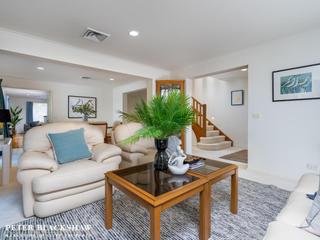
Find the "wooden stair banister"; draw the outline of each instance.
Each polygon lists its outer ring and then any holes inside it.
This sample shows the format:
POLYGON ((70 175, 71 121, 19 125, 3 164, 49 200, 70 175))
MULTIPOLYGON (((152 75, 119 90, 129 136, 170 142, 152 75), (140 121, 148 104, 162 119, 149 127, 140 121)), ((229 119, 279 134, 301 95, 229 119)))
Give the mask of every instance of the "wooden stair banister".
POLYGON ((203 137, 205 137, 207 133, 207 108, 206 104, 202 104, 196 99, 192 97, 192 104, 195 115, 195 117, 193 126, 193 130, 195 131, 197 138, 198 142, 200 140, 200 136, 203 137))
POLYGON ((229 137, 222 131, 212 122, 207 118, 207 105, 203 104, 193 97, 192 98, 192 104, 193 110, 195 114, 194 122, 192 126, 192 128, 195 133, 198 142, 199 140, 200 142, 200 137, 206 137, 207 135, 207 125, 211 125, 213 126, 213 130, 218 130, 221 134, 225 136, 225 140, 230 141, 231 141, 231 146, 233 146, 233 142, 231 138, 229 137))

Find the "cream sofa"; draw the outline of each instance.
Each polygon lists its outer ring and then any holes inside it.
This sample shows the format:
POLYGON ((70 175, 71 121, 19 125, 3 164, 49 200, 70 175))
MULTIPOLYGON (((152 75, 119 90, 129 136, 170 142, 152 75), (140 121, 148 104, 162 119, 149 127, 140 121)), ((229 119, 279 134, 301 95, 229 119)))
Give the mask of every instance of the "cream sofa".
POLYGON ((72 123, 56 123, 48 124, 30 129, 25 135, 24 142, 24 152, 19 160, 17 178, 22 185, 23 205, 23 209, 25 217, 29 217, 33 215, 40 217, 44 217, 55 214, 93 202, 104 198, 104 173, 108 171, 118 169, 121 159, 121 149, 116 146, 104 143, 104 136, 101 130, 97 127, 84 123, 72 123), (93 154, 92 159, 83 159, 68 163, 59 165, 54 159, 51 145, 46 134, 62 132, 80 128, 84 128, 85 132, 85 140, 93 154))
POLYGON ((113 142, 123 150, 121 154, 122 158, 121 166, 126 167, 140 164, 153 161, 154 160, 154 156, 156 152, 154 141, 154 139, 140 139, 137 143, 133 144, 128 144, 126 145, 122 143, 122 141, 133 135, 137 131, 142 128, 142 124, 136 123, 131 122, 129 123, 123 124, 116 126, 113 132, 113 142))
POLYGON ((286 205, 279 214, 274 222, 270 223, 266 234, 263 240, 320 240, 320 238, 315 235, 308 232, 300 228, 304 222, 312 206, 313 201, 307 198, 306 195, 318 191, 319 187, 319 175, 311 174, 306 174, 301 177, 295 189, 291 194, 288 200, 286 205))

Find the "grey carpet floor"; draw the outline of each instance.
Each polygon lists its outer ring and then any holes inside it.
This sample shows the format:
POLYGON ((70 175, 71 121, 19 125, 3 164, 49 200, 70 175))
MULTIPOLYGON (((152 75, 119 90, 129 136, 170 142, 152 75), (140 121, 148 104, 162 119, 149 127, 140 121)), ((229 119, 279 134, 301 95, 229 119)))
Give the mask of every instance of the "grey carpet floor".
MULTIPOLYGON (((0 239, 31 239, 71 239, 75 240, 82 239, 128 239, 136 240, 149 239, 149 215, 147 211, 122 193, 117 190, 114 196, 114 216, 113 229, 108 231, 104 226, 104 200, 100 201, 77 208, 61 214, 42 219, 34 217, 20 223, 16 224, 16 230, 7 230, 4 228, 0 229, 0 239), (23 229, 22 226, 29 227, 31 230, 23 229), (57 229, 50 229, 53 225, 57 229), (38 230, 40 226, 43 230, 38 230)), ((211 213, 212 222, 211 239, 216 240, 257 240, 262 239, 265 233, 269 222, 273 221, 286 202, 290 192, 285 191, 273 186, 265 185, 243 179, 239 179, 239 210, 238 215, 231 214, 229 210, 230 190, 230 180, 225 180, 220 182, 213 186, 212 196, 213 200, 212 215, 211 213)), ((161 239, 179 240, 182 239, 198 239, 199 196, 195 196, 163 212, 161 216, 161 239)))

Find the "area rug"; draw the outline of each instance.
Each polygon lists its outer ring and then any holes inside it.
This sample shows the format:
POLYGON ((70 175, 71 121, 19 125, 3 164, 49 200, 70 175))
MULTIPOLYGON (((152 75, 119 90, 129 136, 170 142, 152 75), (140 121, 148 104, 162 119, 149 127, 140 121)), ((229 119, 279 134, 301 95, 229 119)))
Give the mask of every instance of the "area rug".
MULTIPOLYGON (((68 239, 72 240, 85 239, 93 239, 138 240, 149 239, 149 214, 145 209, 119 191, 114 194, 114 215, 113 229, 108 231, 104 226, 104 200, 100 201, 53 216, 44 219, 33 217, 17 224, 0 229, 0 239, 13 239, 17 240, 24 239, 68 239)), ((266 231, 268 224, 273 221, 287 200, 289 192, 285 191, 273 186, 265 185, 243 179, 239 179, 239 208, 238 215, 231 214, 229 210, 230 190, 230 180, 225 180, 220 182, 213 186, 213 194, 212 192, 213 204, 211 218, 212 218, 211 239, 216 240, 257 240, 262 239, 266 231)), ((189 240, 198 239, 199 197, 195 196, 163 212, 161 216, 161 239, 176 240, 188 239, 189 240)))
POLYGON ((243 163, 248 163, 248 150, 243 150, 230 154, 220 157, 220 158, 229 160, 236 161, 243 163))

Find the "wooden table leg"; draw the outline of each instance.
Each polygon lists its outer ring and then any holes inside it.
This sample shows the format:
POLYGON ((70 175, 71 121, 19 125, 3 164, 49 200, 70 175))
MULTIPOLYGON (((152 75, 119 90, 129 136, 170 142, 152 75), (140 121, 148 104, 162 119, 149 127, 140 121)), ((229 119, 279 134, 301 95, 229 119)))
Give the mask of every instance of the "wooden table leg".
POLYGON ((211 230, 211 195, 210 197, 211 191, 209 183, 205 183, 207 184, 204 184, 204 189, 200 194, 200 220, 199 239, 201 240, 205 240, 209 239, 211 230))
POLYGON ((150 210, 150 239, 155 240, 160 240, 160 226, 161 208, 159 207, 154 207, 156 208, 151 207, 150 210))
POLYGON ((237 214, 238 210, 238 170, 236 169, 234 174, 231 177, 231 195, 230 210, 233 214, 237 214))
POLYGON ((105 183, 105 226, 107 229, 111 229, 112 227, 112 217, 113 211, 112 207, 113 203, 113 198, 112 185, 109 183, 108 178, 106 178, 105 183))

